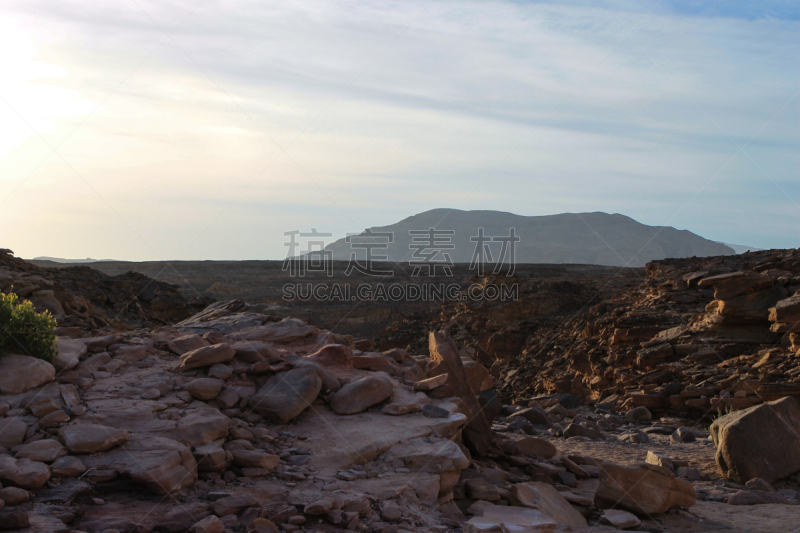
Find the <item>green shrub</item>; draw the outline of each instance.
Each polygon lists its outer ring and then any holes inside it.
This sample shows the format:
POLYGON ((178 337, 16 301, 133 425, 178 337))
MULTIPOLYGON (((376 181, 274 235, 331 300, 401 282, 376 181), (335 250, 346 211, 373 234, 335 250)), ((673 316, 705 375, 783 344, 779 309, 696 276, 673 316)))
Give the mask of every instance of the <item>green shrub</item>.
POLYGON ((50 361, 56 354, 56 336, 54 332, 56 322, 49 312, 37 313, 32 302, 26 300, 19 301, 17 295, 12 293, 6 294, 0 293, 0 353, 14 353, 31 356, 50 361))

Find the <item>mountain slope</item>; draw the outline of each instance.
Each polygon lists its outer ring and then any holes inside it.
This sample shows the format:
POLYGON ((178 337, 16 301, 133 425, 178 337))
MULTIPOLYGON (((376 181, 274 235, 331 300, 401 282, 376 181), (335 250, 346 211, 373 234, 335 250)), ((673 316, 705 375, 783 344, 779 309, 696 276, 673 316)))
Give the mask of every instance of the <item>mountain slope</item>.
MULTIPOLYGON (((388 256, 389 261, 408 262, 414 259, 415 252, 410 231, 431 229, 456 231, 448 240, 455 246, 447 251, 453 263, 471 262, 476 245, 469 237, 478 235, 478 228, 483 228, 486 236, 507 236, 511 227, 521 239, 516 245, 516 263, 573 263, 618 266, 641 266, 656 259, 702 256, 733 255, 735 250, 725 245, 706 239, 686 230, 678 230, 672 227, 647 226, 623 215, 598 212, 590 213, 568 213, 544 216, 523 216, 497 211, 466 211, 451 209, 434 209, 407 218, 389 226, 370 228, 372 232, 392 232, 394 241, 387 248, 374 250, 373 256, 388 256)), ((333 260, 348 260, 354 251, 359 259, 365 256, 365 250, 354 248, 344 238, 325 247, 332 252, 333 260)), ((497 259, 502 246, 500 242, 490 244, 493 259, 497 259)), ((353 242, 364 242, 371 239, 353 238, 353 242)), ((431 260, 444 261, 440 253, 431 260)), ((386 242, 386 239, 372 238, 373 242, 386 242)), ((447 242, 447 236, 439 242, 447 242)), ((424 244, 425 238, 418 237, 424 244)))

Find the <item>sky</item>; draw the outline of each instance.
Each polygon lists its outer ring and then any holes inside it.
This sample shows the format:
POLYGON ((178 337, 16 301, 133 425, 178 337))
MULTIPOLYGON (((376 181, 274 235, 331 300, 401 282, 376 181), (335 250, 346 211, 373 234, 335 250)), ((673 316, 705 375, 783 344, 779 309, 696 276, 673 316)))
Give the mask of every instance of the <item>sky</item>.
POLYGON ((337 238, 434 208, 493 209, 525 215, 602 211, 627 215, 643 223, 687 229, 712 240, 765 248, 800 247, 800 3, 793 1, 434 1, 370 2, 296 0, 292 2, 5 0, 0 5, 0 246, 22 257, 110 258, 130 260, 281 259, 287 254, 285 231, 318 229, 337 238))

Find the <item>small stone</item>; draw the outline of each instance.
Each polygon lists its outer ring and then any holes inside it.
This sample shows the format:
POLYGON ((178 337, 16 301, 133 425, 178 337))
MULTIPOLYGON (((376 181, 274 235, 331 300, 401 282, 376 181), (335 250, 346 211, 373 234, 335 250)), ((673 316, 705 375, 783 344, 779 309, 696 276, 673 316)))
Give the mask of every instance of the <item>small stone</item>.
POLYGON ((51 466, 51 472, 53 476, 64 477, 72 477, 80 475, 86 471, 86 467, 79 458, 72 456, 63 456, 55 460, 51 466))
POLYGON ((652 415, 650 411, 644 406, 640 406, 632 409, 628 411, 625 415, 625 419, 637 422, 648 421, 652 420, 652 415))
POLYGON ((395 521, 400 519, 402 515, 400 508, 396 501, 392 500, 386 500, 381 505, 381 516, 383 520, 388 521, 395 521))
POLYGON ((432 418, 449 418, 450 412, 440 407, 436 406, 432 404, 427 404, 423 406, 422 413, 425 417, 432 418))
POLYGON ((318 515, 323 515, 329 512, 333 507, 335 503, 334 499, 330 497, 326 497, 319 500, 317 500, 309 504, 304 507, 304 514, 315 516, 318 515))
POLYGON ((627 529, 639 526, 642 522, 635 515, 626 511, 613 509, 607 509, 603 511, 601 518, 601 522, 615 527, 619 529, 627 529))
POLYGON ((696 437, 694 433, 691 428, 685 427, 678 428, 671 436, 670 439, 672 443, 687 443, 696 441, 696 437))
POLYGON ((220 379, 210 378, 200 378, 192 381, 187 384, 187 390, 192 397, 204 401, 212 400, 218 396, 224 386, 224 382, 220 379))

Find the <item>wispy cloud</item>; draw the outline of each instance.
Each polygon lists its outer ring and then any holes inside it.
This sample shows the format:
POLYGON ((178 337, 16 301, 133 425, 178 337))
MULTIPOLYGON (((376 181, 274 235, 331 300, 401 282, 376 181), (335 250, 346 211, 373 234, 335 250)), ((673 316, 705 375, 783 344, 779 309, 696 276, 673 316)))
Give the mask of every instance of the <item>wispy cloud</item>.
POLYGON ((5 4, 2 18, 10 28, 3 43, 17 52, 5 60, 0 95, 16 113, 0 102, 0 189, 0 243, 23 255, 100 256, 136 259, 179 258, 280 258, 285 251, 281 237, 285 230, 315 226, 340 236, 364 226, 383 225, 432 207, 496 209, 530 215, 572 211, 619 211, 646 223, 687 228, 710 238, 764 247, 800 245, 800 195, 797 79, 798 9, 794 2, 427 2, 201 2, 57 2, 50 0, 5 4), (40 163, 69 134, 56 156, 40 163))

